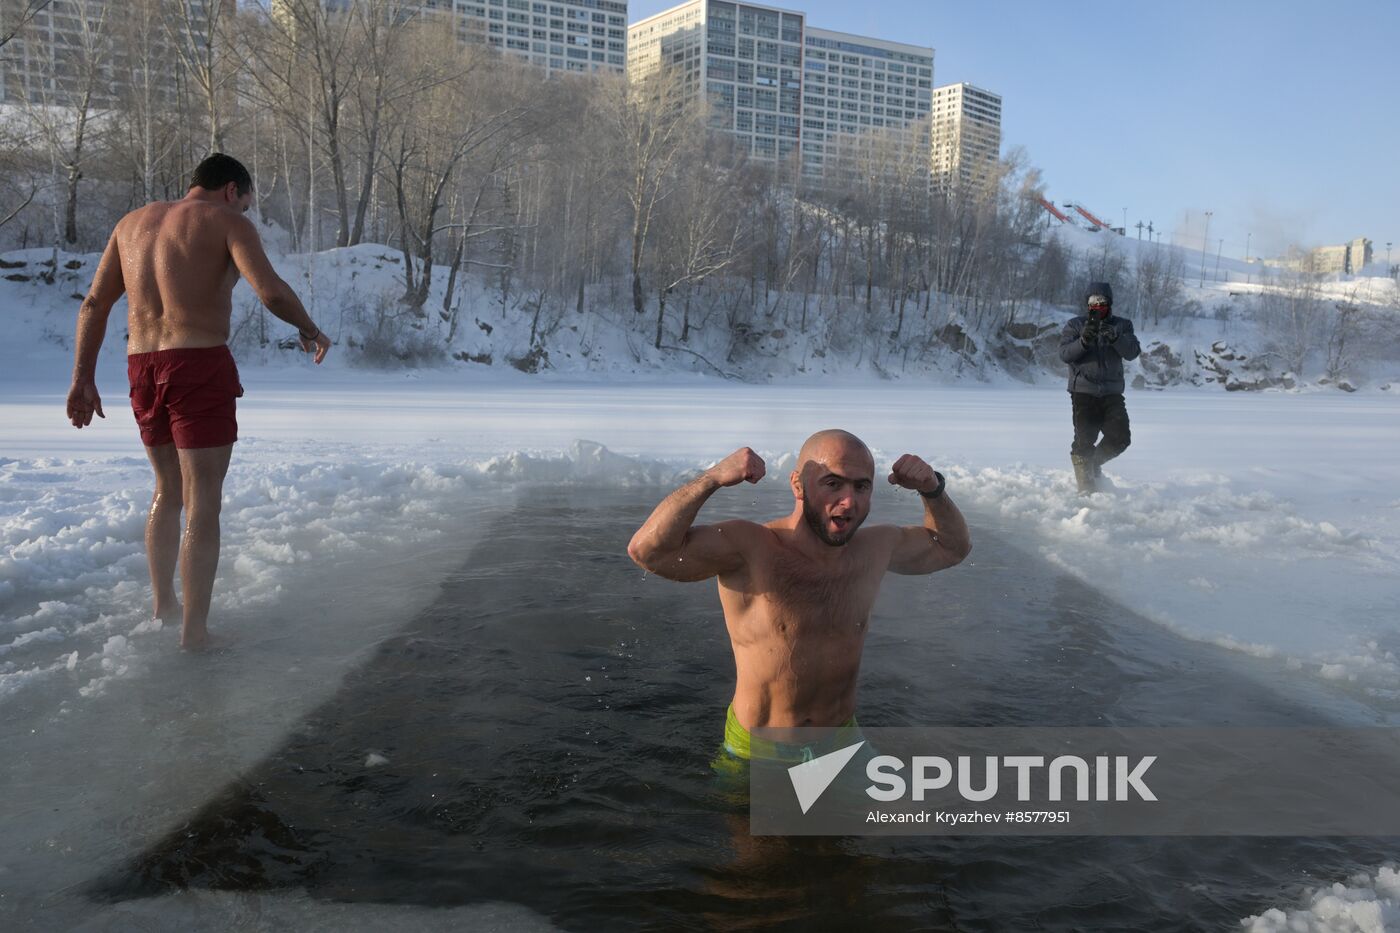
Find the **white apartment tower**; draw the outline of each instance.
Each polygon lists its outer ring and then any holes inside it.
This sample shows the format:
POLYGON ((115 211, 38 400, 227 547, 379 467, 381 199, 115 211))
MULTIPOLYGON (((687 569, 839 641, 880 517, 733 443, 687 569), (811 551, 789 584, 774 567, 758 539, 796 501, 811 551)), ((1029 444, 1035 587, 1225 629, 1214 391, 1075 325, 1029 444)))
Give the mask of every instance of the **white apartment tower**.
POLYGON ((1000 155, 1001 96, 966 83, 958 83, 934 88, 932 94, 930 162, 935 185, 944 191, 978 185, 993 177, 1000 155))
POLYGON ((611 71, 621 73, 626 70, 627 6, 625 0, 422 0, 424 8, 453 12, 459 40, 483 42, 506 54, 522 58, 551 73, 611 71))
POLYGON ((925 47, 808 27, 805 34, 802 115, 803 172, 810 176, 822 176, 824 164, 838 152, 859 145, 861 141, 894 131, 902 133, 930 116, 934 49, 925 47))
POLYGON ((709 99, 713 125, 730 133, 759 160, 786 160, 799 150, 801 137, 804 14, 779 8, 727 0, 692 0, 631 25, 628 32, 628 72, 634 79, 660 66, 681 68, 697 94, 703 88, 709 99))
MULTIPOLYGON (((459 42, 484 44, 503 53, 526 61, 549 74, 609 71, 622 73, 626 66, 626 33, 627 5, 625 0, 405 0, 403 7, 449 21, 459 42)), ((354 5, 357 0, 319 0, 326 11, 342 11, 354 5)), ((293 0, 271 0, 272 16, 285 15, 293 0)), ((295 0, 302 5, 316 0, 295 0)))
MULTIPOLYGON (((131 61, 129 44, 118 40, 122 32, 132 26, 126 4, 120 0, 54 0, 41 4, 31 0, 0 0, 0 37, 22 26, 0 53, 0 102, 26 101, 57 106, 73 106, 91 81, 83 76, 91 70, 96 76, 92 107, 111 108, 145 68, 147 78, 153 78, 151 92, 163 101, 174 96, 176 79, 168 63, 178 54, 163 20, 152 19, 154 44, 141 61, 131 61)), ((186 34, 181 41, 203 46, 206 40, 200 29, 208 20, 211 9, 230 19, 234 14, 235 0, 189 0, 189 22, 195 32, 186 34)))

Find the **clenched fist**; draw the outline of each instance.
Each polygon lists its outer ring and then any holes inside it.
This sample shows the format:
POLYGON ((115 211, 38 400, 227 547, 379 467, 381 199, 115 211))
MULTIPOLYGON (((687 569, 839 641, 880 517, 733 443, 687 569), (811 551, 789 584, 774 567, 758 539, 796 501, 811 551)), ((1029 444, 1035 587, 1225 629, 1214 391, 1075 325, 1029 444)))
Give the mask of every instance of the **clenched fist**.
POLYGON ((724 487, 732 486, 744 481, 756 484, 765 474, 765 465, 763 460, 750 448, 744 446, 707 470, 706 474, 724 487))
POLYGON ((923 460, 914 454, 905 454, 896 460, 888 477, 888 483, 919 492, 932 492, 939 486, 935 471, 923 460))

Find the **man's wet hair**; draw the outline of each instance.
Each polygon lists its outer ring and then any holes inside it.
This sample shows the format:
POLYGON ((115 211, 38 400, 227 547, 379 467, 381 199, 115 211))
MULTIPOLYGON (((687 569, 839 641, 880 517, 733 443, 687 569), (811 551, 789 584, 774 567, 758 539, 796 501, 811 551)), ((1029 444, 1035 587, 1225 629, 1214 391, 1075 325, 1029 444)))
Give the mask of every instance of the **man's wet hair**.
POLYGON ((231 182, 235 183, 240 196, 248 194, 253 186, 251 175, 243 164, 236 159, 223 153, 214 153, 204 159, 195 169, 190 187, 198 187, 208 190, 219 190, 231 182))

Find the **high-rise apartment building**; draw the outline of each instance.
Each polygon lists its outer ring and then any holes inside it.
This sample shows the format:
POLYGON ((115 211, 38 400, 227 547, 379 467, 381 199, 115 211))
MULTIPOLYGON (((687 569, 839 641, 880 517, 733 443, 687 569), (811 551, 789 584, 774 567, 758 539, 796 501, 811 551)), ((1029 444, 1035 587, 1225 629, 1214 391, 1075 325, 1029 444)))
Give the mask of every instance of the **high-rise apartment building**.
MULTIPOLYGON (((448 22, 461 43, 480 43, 531 63, 549 74, 607 71, 622 73, 626 67, 627 6, 625 0, 402 0, 403 8, 434 15, 448 22)), ((314 3, 318 0, 271 0, 272 16, 284 15, 288 5, 314 3)), ((319 0, 319 5, 328 10, 345 10, 358 0, 319 0)))
POLYGON ((422 0, 423 8, 453 13, 458 38, 464 42, 479 41, 510 55, 522 58, 550 73, 603 71, 624 72, 627 64, 627 5, 625 0, 422 0))
POLYGON ((727 0, 692 0, 631 25, 628 40, 629 74, 637 78, 659 67, 679 67, 697 94, 702 90, 708 95, 713 126, 730 133, 758 159, 784 160, 799 150, 801 135, 804 14, 790 10, 727 0))
MULTIPOLYGON (((144 19, 133 14, 124 0, 54 0, 41 6, 29 0, 0 0, 0 37, 18 29, 0 53, 0 102, 28 101, 53 106, 75 106, 88 88, 92 92, 91 107, 102 109, 113 107, 137 79, 151 81, 151 93, 167 96, 174 94, 176 77, 169 63, 176 54, 165 20, 153 14, 144 19), (153 47, 138 48, 142 41, 153 47)), ((206 43, 200 31, 210 20, 209 10, 232 17, 236 0, 190 0, 189 16, 179 18, 183 28, 194 29, 184 40, 198 46, 206 43)))
POLYGON ((978 186, 993 178, 1000 156, 1002 98, 998 95, 965 82, 933 88, 932 100, 930 152, 931 168, 936 186, 945 191, 978 186))
POLYGON ((839 153, 850 151, 868 140, 894 135, 911 142, 922 140, 925 129, 923 122, 930 114, 934 50, 930 48, 809 27, 805 31, 801 136, 804 174, 822 176, 825 164, 839 153), (903 135, 912 131, 918 134, 913 141, 903 135))
POLYGON ((824 175, 839 153, 848 153, 875 139, 912 131, 924 135, 899 137, 915 140, 919 160, 927 151, 926 121, 932 105, 933 48, 815 28, 802 12, 733 0, 689 0, 628 27, 628 74, 635 79, 662 67, 678 69, 691 93, 707 95, 713 126, 729 133, 757 159, 784 161, 800 153, 803 174, 810 178, 824 175))

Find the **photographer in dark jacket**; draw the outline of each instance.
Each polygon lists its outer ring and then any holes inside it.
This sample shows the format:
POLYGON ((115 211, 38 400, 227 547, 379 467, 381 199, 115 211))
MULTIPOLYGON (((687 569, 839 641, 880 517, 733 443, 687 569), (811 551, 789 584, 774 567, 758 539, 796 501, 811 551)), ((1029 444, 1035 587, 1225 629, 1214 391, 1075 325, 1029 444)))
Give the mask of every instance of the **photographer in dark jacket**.
POLYGON ((1129 320, 1112 315, 1112 287, 1106 282, 1090 283, 1086 299, 1088 312, 1067 322, 1061 336, 1060 356, 1069 366, 1068 390, 1071 394, 1074 435, 1071 457, 1079 492, 1086 495, 1095 491, 1102 464, 1122 453, 1130 445, 1130 427, 1123 394, 1125 389, 1123 361, 1135 359, 1140 353, 1140 345, 1129 320))

